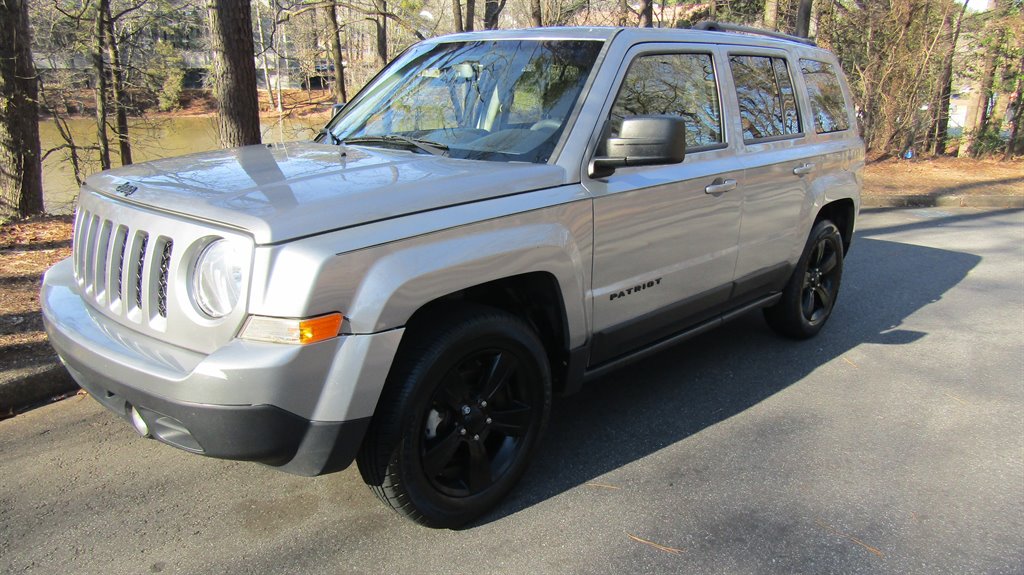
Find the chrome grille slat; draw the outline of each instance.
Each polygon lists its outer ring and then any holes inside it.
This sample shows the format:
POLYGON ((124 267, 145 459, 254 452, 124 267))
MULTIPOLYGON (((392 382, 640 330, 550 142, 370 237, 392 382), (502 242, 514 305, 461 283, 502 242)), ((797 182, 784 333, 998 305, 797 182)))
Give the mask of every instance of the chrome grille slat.
POLYGON ((144 232, 137 232, 136 234, 132 252, 133 256, 130 266, 131 266, 129 277, 133 278, 132 293, 136 308, 140 310, 144 309, 143 282, 144 271, 146 267, 146 254, 149 235, 144 232))
POLYGON ((123 275, 125 251, 127 248, 129 233, 128 227, 123 226, 119 226, 112 248, 112 252, 117 254, 116 266, 111 265, 111 285, 116 286, 116 291, 112 294, 111 303, 116 301, 119 305, 124 301, 123 280, 123 275))
POLYGON ((171 258, 173 251, 173 240, 165 238, 161 238, 161 257, 159 265, 159 273, 157 289, 157 309, 160 316, 166 319, 167 315, 167 304, 168 280, 171 258))
POLYGON ((80 280, 81 274, 81 259, 80 248, 82 244, 80 239, 82 230, 85 210, 80 207, 76 211, 73 232, 73 246, 72 250, 73 260, 73 267, 75 278, 80 280))
POLYGON ((98 300, 105 304, 109 302, 107 299, 107 284, 109 256, 109 242, 111 234, 111 222, 108 220, 102 220, 98 231, 95 252, 95 256, 96 260, 93 280, 94 290, 98 300))
POLYGON ((88 228, 86 232, 85 243, 85 251, 83 276, 84 284, 87 293, 94 293, 95 265, 95 258, 96 244, 98 240, 98 236, 99 220, 98 216, 92 215, 89 219, 88 228))

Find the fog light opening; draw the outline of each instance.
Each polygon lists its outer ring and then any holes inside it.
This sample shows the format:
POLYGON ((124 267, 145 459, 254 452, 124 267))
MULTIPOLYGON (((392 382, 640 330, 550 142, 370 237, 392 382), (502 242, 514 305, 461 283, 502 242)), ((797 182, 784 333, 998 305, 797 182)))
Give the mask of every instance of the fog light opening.
POLYGON ((132 425, 139 434, 144 437, 150 437, 151 435, 149 427, 137 409, 133 405, 130 409, 130 417, 132 425))

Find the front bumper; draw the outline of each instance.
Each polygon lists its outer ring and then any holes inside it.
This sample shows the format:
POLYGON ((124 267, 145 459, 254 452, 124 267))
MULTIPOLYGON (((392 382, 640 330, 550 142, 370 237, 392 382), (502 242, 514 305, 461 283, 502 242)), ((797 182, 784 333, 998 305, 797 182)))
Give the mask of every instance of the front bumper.
POLYGON ((78 295, 69 260, 52 267, 44 277, 41 299, 44 323, 51 343, 76 381, 104 406, 127 420, 133 406, 147 423, 152 437, 179 448, 213 457, 260 461, 300 475, 314 475, 347 467, 353 460, 372 415, 402 330, 371 335, 343 336, 305 347, 233 340, 208 356, 173 346, 127 328, 93 311, 78 295))

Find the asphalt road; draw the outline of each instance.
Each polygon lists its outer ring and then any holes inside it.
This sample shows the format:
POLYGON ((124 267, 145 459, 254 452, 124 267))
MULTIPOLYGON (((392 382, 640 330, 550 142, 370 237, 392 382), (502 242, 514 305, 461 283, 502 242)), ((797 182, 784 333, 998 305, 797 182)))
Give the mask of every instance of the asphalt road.
POLYGON ((313 479, 289 476, 258 465, 201 458, 139 437, 89 398, 71 398, 0 423, 0 572, 9 573, 998 573, 1024 573, 1024 211, 925 209, 865 212, 849 259, 838 309, 820 338, 798 344, 774 337, 756 313, 601 380, 574 398, 557 403, 541 454, 511 498, 478 524, 459 531, 435 531, 411 525, 384 509, 361 483, 356 469, 313 479))

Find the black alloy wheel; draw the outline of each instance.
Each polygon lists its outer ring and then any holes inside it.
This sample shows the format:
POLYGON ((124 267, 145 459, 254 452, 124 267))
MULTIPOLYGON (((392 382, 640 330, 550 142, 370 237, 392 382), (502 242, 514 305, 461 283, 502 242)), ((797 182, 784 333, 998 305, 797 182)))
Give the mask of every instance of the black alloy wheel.
POLYGON ((819 239, 812 250, 804 276, 801 298, 801 310, 806 321, 811 325, 815 325, 825 321, 830 314, 834 304, 839 286, 838 277, 840 269, 838 262, 841 257, 842 246, 836 243, 831 236, 826 236, 819 239))
POLYGON ((842 238, 836 226, 830 220, 820 220, 813 226, 801 257, 782 293, 780 300, 771 307, 765 308, 764 315, 769 326, 779 333, 797 339, 811 338, 820 331, 831 316, 838 296, 843 271, 844 251, 842 238))
POLYGON ((526 468, 546 424, 551 405, 551 383, 546 351, 534 331, 519 317, 490 307, 467 304, 437 308, 416 318, 407 329, 357 460, 363 478, 382 501, 412 521, 434 527, 457 527, 479 517, 499 502, 516 484, 526 468))
POLYGON ((542 393, 527 380, 526 370, 521 369, 521 361, 513 351, 492 347, 465 357, 442 378, 424 416, 423 433, 419 439, 419 451, 424 475, 438 491, 452 497, 464 497, 483 492, 507 471, 521 450, 543 402, 542 393))

